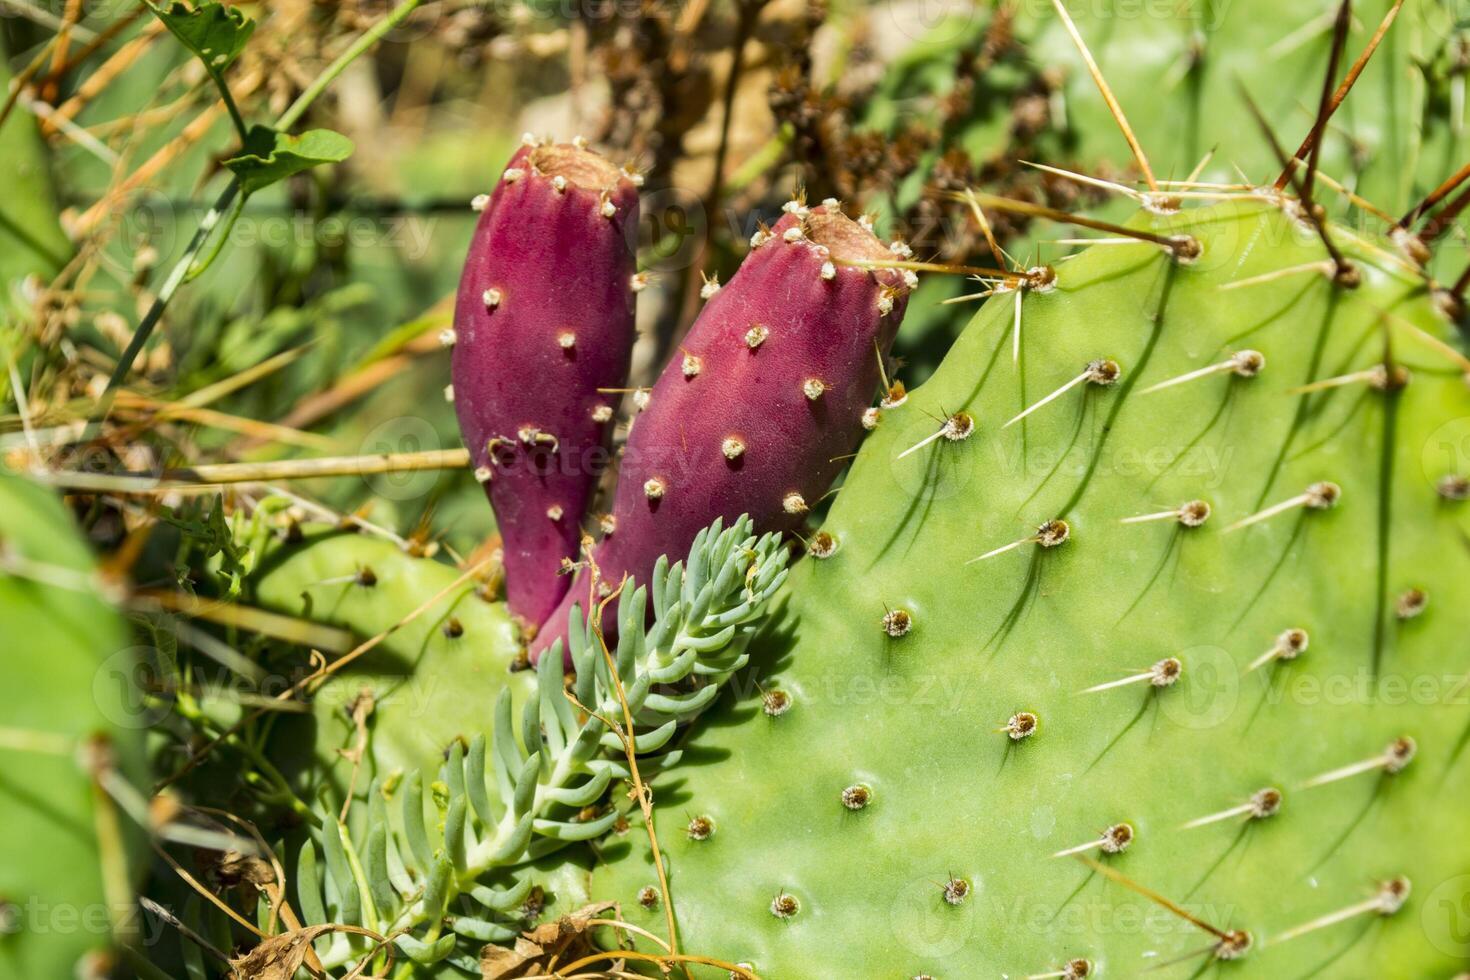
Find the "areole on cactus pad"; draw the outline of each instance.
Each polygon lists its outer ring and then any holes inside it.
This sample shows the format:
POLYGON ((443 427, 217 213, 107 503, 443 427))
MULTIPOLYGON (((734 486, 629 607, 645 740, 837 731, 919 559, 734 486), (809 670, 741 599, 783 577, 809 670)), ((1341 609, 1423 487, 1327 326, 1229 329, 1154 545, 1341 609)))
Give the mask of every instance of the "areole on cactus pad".
POLYGON ((582 520, 609 457, 607 445, 614 417, 615 396, 605 393, 626 383, 634 336, 635 254, 638 219, 637 174, 618 168, 580 144, 551 144, 528 139, 506 167, 493 194, 475 200, 483 212, 473 239, 458 292, 455 313, 452 398, 477 477, 486 487, 503 540, 508 602, 512 612, 534 627, 548 615, 566 591, 569 579, 560 574, 562 561, 577 557, 582 520))
MULTIPOLYGON (((748 513, 760 531, 795 530, 836 478, 865 429, 878 421, 872 407, 883 372, 881 366, 901 322, 913 273, 891 267, 898 257, 862 222, 846 218, 834 200, 812 207, 792 201, 774 227, 757 231, 750 252, 729 284, 707 290, 709 301, 652 390, 648 406, 637 418, 626 446, 608 534, 594 552, 603 583, 615 583, 625 574, 644 581, 659 555, 684 553, 699 530, 713 520, 748 513)), ((584 575, 546 624, 537 648, 544 649, 564 632, 572 606, 588 602, 584 575)))
MULTIPOLYGON (((1054 288, 987 304, 939 368, 864 446, 807 559, 793 571, 783 613, 754 645, 752 673, 692 736, 677 782, 665 786, 660 834, 682 946, 775 977, 897 976, 1200 976, 1221 961, 1242 977, 1449 977, 1464 969, 1470 948, 1454 917, 1470 896, 1467 670, 1470 400, 1466 368, 1433 291, 1409 261, 1340 228, 1326 230, 1349 265, 1337 266, 1297 204, 1267 191, 1199 210, 1133 220, 1168 243, 1099 244, 1057 268, 1054 288)), ((634 832, 604 848, 592 895, 619 902, 632 924, 656 930, 665 915, 636 811, 634 832)))

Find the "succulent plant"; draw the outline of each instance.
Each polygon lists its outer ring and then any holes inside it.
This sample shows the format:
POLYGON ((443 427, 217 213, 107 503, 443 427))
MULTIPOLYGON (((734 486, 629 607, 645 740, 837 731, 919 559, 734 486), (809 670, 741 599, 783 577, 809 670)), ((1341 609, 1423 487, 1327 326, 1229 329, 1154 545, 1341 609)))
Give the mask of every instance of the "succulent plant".
MULTIPOLYGON (((1155 239, 1094 246, 1056 269, 1054 283, 984 307, 935 374, 866 443, 791 586, 781 625, 757 641, 750 678, 697 729, 680 772, 682 806, 718 831, 668 841, 663 854, 682 943, 773 978, 821 973, 905 976, 1131 976, 1159 966, 1196 976, 1223 960, 1246 976, 1447 976, 1463 968, 1469 951, 1452 926, 1470 888, 1461 814, 1470 800, 1464 660, 1469 389, 1440 294, 1410 260, 1334 225, 1318 229, 1290 197, 1260 192, 1196 211, 1138 214, 1130 227, 1155 239)), ((641 833, 605 848, 591 890, 647 929, 662 920, 634 900, 653 872, 641 833)))
MULTIPOLYGON (((676 762, 679 752, 668 748, 679 727, 710 706, 730 677, 747 663, 746 645, 786 577, 788 553, 777 534, 754 535, 750 519, 743 516, 726 529, 718 521, 695 537, 687 563, 658 560, 646 587, 627 583, 616 603, 620 640, 609 653, 581 617, 568 645, 575 676, 566 675, 559 645, 526 678, 536 685, 517 712, 508 686, 477 712, 435 699, 432 712, 481 721, 480 731, 456 733, 409 767, 396 766, 402 742, 373 733, 374 768, 361 778, 369 787, 364 800, 342 812, 330 787, 324 794, 316 831, 300 850, 295 875, 300 909, 308 925, 345 924, 392 938, 402 955, 424 968, 476 971, 480 946, 513 940, 522 926, 527 899, 540 874, 535 864, 568 844, 603 836, 622 816, 608 798, 610 785, 630 777, 629 751, 645 774, 676 762)), ((364 936, 341 932, 317 939, 317 953, 328 970, 374 957, 372 943, 364 936)), ((400 710, 396 724, 418 752, 418 740, 444 725, 400 710)), ((333 616, 366 631, 363 604, 353 617, 333 616)), ((397 583, 383 585, 404 590, 414 572, 399 568, 397 583)), ((307 551, 316 561, 330 549, 320 544, 307 551)), ((455 641, 476 649, 468 628, 455 641)), ((491 657, 484 669, 500 671, 491 657)))
POLYGON ((143 780, 142 733, 148 719, 135 699, 135 672, 144 668, 119 615, 99 593, 93 559, 58 500, 47 490, 11 474, 0 474, 0 644, 6 652, 8 697, 0 718, 0 823, 6 830, 0 850, 0 978, 102 976, 118 962, 116 943, 137 939, 143 930, 132 892, 143 835, 123 807, 134 799, 143 780), (44 652, 45 666, 23 662, 22 650, 44 652))
POLYGON ((608 392, 625 386, 634 338, 635 254, 638 219, 637 174, 618 168, 580 144, 554 144, 528 139, 507 165, 493 194, 475 199, 481 212, 459 287, 453 331, 445 338, 454 344, 452 397, 477 478, 487 489, 503 540, 508 602, 512 612, 534 627, 548 617, 568 588, 561 564, 578 556, 582 521, 606 464, 616 398, 608 392))

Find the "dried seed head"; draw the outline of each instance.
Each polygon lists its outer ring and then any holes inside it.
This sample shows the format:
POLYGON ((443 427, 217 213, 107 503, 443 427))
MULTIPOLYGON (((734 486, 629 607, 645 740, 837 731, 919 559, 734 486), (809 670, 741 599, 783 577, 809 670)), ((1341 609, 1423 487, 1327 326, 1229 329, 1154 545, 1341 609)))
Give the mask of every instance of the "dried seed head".
POLYGON ((766 326, 759 324, 753 324, 747 331, 744 337, 745 342, 749 349, 754 350, 761 346, 769 336, 770 331, 766 326))
POLYGON ((807 512, 809 508, 802 494, 798 492, 792 492, 783 497, 782 503, 783 509, 787 514, 794 515, 802 514, 807 512))
POLYGON ((494 310, 500 305, 503 299, 503 295, 501 290, 496 288, 489 288, 484 291, 482 295, 482 300, 487 310, 494 310))
POLYGON ((802 388, 803 394, 809 401, 818 401, 827 389, 827 385, 821 380, 817 378, 809 378, 803 381, 802 388))
POLYGON ((815 559, 828 559, 838 550, 838 539, 830 533, 825 531, 819 531, 812 538, 808 546, 808 551, 815 559))
POLYGON ((1263 369, 1265 362, 1264 355, 1255 350, 1246 349, 1237 352, 1231 356, 1230 360, 1232 372, 1238 376, 1246 378, 1253 378, 1263 369))
POLYGON ((693 354, 685 353, 682 362, 682 370, 683 376, 687 379, 692 379, 700 374, 703 367, 703 363, 701 358, 693 354))
POLYGON ((1306 506, 1313 509, 1328 509, 1335 505, 1341 495, 1341 487, 1329 481, 1322 481, 1309 486, 1305 492, 1306 500, 1306 506))
POLYGON ((1035 733, 1039 724, 1039 719, 1034 713, 1022 711, 1015 714, 1008 720, 1003 730, 1012 741, 1019 741, 1029 737, 1035 733))
POLYGON ((645 481, 643 489, 648 500, 657 500, 662 498, 666 492, 667 486, 664 480, 659 477, 651 477, 645 481))
POLYGON ((455 617, 450 617, 444 624, 441 629, 442 634, 449 639, 456 639, 462 636, 464 631, 462 623, 455 617))
POLYGON ((1411 588, 1400 595, 1396 601, 1396 614, 1400 620, 1406 620, 1414 618, 1422 614, 1427 606, 1428 596, 1421 588, 1411 588))
POLYGON ((441 346, 446 348, 454 346, 457 341, 457 333, 453 328, 448 328, 441 331, 438 336, 441 346))
POLYGON ((689 839, 693 841, 704 841, 709 839, 715 831, 715 826, 712 818, 706 815, 697 815, 692 818, 688 824, 686 830, 689 839))
POLYGON ((1070 527, 1066 521, 1059 519, 1053 519, 1039 525, 1035 539, 1041 546, 1048 548, 1055 547, 1064 543, 1070 538, 1070 527))
POLYGON ((570 330, 563 330, 558 333, 556 338, 558 346, 564 350, 571 350, 575 348, 576 344, 576 335, 570 330))
POLYGON ((1100 848, 1104 853, 1111 854, 1121 853, 1129 848, 1137 835, 1132 825, 1126 822, 1122 822, 1109 827, 1102 833, 1100 848))
POLYGON ((886 613, 881 621, 884 632, 891 638, 899 638, 905 636, 911 631, 913 624, 912 616, 908 611, 901 608, 890 610, 886 613))
POLYGON ((792 699, 788 693, 779 689, 774 689, 762 692, 762 706, 764 713, 771 717, 778 717, 789 711, 792 705, 792 699))
POLYGON ((1294 659, 1302 653, 1306 651, 1309 645, 1309 635, 1306 630, 1299 628, 1291 628, 1282 632, 1278 637, 1276 643, 1277 656, 1281 659, 1286 660, 1294 659))
POLYGON ((1279 789, 1268 787, 1259 790, 1252 794, 1249 804, 1250 808, 1249 815, 1251 819, 1266 819, 1276 815, 1279 811, 1283 801, 1283 795, 1279 789))
POLYGON ((1436 489, 1441 498, 1448 501, 1463 501, 1470 498, 1470 478, 1460 475, 1446 475, 1437 482, 1436 489))
POLYGON ((843 806, 854 811, 863 809, 869 805, 872 799, 872 791, 869 786, 862 784, 856 784, 846 787, 841 794, 841 801, 843 806))
POLYGON ((968 880, 950 875, 942 890, 944 901, 951 906, 961 905, 969 896, 971 892, 971 886, 968 880))
POLYGON ((639 905, 645 909, 650 910, 658 907, 660 900, 660 894, 657 888, 650 886, 644 886, 637 894, 637 900, 639 905))
POLYGON ((1091 383, 1103 386, 1111 385, 1117 382, 1121 375, 1121 369, 1116 361, 1109 359, 1098 359, 1089 362, 1086 369, 1087 379, 1091 383))
POLYGON ((1250 933, 1244 930, 1232 930, 1219 940, 1214 949, 1214 955, 1218 960, 1231 961, 1244 957, 1250 950, 1253 944, 1253 939, 1250 933))
POLYGON ((723 455, 729 460, 733 461, 738 459, 743 456, 746 450, 746 445, 743 439, 733 435, 725 438, 722 443, 721 448, 723 455))
POLYGON ((1390 774, 1396 774, 1408 766, 1413 759, 1417 751, 1417 744, 1413 738, 1408 736, 1401 736, 1389 745, 1385 753, 1385 771, 1390 774))
POLYGON ((864 429, 870 431, 876 429, 881 421, 881 410, 875 407, 869 407, 864 410, 861 417, 861 423, 864 429))
POLYGON ((794 896, 781 892, 772 901, 770 907, 771 914, 779 919, 789 919, 799 912, 800 904, 794 896))
POLYGON ((473 197, 471 203, 472 209, 477 212, 483 212, 488 206, 490 202, 490 195, 486 194, 478 194, 473 197))
POLYGON ((1157 661, 1150 669, 1150 684, 1155 687, 1162 688, 1171 686, 1179 680, 1182 674, 1183 664, 1177 657, 1169 657, 1157 661))
POLYGON ((481 484, 489 482, 492 477, 492 470, 486 466, 480 466, 475 469, 473 473, 474 479, 481 484))
POLYGON ((590 414, 593 421, 603 423, 611 420, 614 413, 613 409, 610 405, 600 404, 593 407, 590 414))

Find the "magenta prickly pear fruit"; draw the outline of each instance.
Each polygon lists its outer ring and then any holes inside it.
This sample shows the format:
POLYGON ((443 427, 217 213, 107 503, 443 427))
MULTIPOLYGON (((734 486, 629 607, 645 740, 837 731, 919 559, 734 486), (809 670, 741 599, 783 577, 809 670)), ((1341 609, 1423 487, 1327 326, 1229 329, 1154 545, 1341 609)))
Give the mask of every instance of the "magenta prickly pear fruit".
POLYGON ((577 557, 583 517, 608 457, 606 447, 617 397, 599 391, 625 385, 634 338, 635 236, 638 222, 637 175, 618 168, 582 145, 540 143, 529 139, 509 162, 493 194, 475 199, 482 211, 459 286, 454 323, 451 395, 477 478, 486 487, 503 539, 508 605, 525 623, 538 624, 557 606, 570 581, 561 571, 562 558, 577 557))
MULTIPOLYGON (((594 552, 604 583, 615 583, 626 573, 644 582, 658 556, 684 554, 700 529, 722 516, 727 522, 747 512, 759 533, 795 529, 833 482, 860 438, 882 377, 880 367, 902 319, 912 274, 896 268, 873 268, 872 263, 893 262, 896 256, 862 223, 852 221, 831 202, 811 209, 794 202, 773 229, 758 232, 740 269, 725 286, 707 289, 709 301, 653 388, 647 409, 637 418, 627 444, 614 505, 612 530, 594 552)), ((587 604, 586 583, 581 578, 543 629, 542 649, 563 632, 572 603, 587 604)))

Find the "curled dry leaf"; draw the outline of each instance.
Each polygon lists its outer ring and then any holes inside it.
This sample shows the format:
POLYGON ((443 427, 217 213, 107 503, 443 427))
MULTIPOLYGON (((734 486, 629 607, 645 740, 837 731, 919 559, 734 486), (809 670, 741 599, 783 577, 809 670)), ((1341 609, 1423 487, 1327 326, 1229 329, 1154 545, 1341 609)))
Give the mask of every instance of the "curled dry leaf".
POLYGON ((314 940, 334 929, 333 925, 317 925, 266 938, 242 957, 231 960, 231 980, 291 980, 303 964, 314 940))
POLYGON ((489 944, 482 949, 480 962, 482 980, 512 980, 547 972, 553 963, 573 959, 594 951, 587 932, 591 922, 617 906, 613 901, 587 905, 554 921, 542 924, 518 937, 513 949, 489 944))

